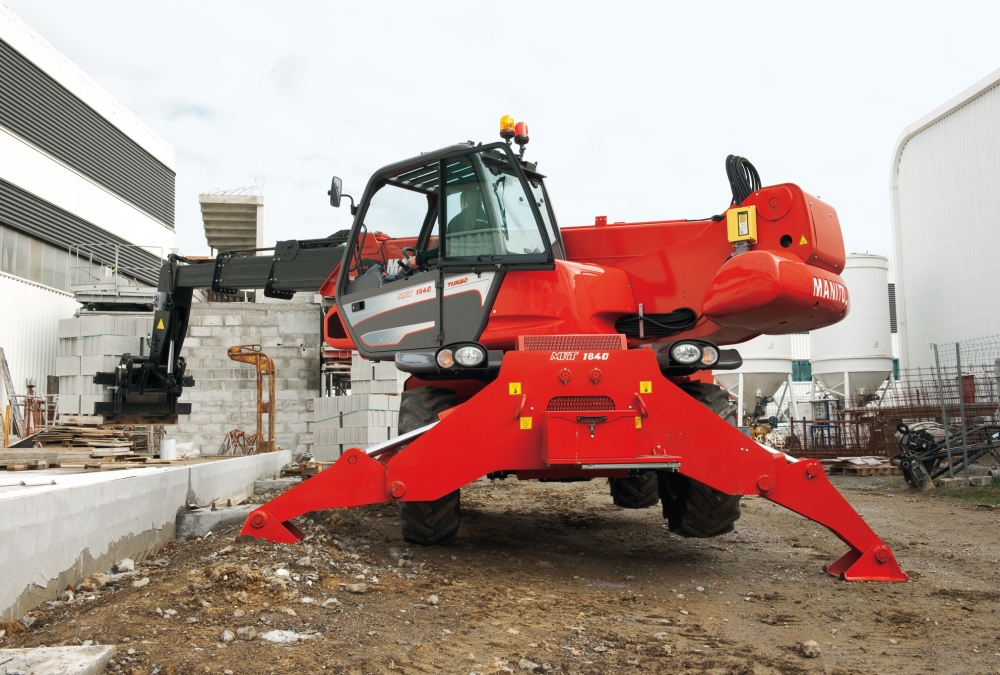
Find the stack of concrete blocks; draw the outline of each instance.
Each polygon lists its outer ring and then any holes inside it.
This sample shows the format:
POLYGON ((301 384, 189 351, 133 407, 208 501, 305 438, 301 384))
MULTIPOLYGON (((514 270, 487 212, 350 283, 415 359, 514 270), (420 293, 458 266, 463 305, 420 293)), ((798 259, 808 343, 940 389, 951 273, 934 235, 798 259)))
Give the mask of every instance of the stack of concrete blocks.
POLYGON ((354 447, 364 449, 395 437, 397 433, 400 398, 408 374, 397 370, 394 363, 390 361, 374 363, 354 352, 352 358, 350 395, 315 399, 313 428, 314 445, 312 450, 315 461, 334 461, 347 449, 354 447))
POLYGON ((59 321, 59 350, 56 364, 59 387, 58 412, 62 414, 94 414, 94 403, 112 400, 107 386, 93 384, 94 374, 98 372, 112 372, 117 366, 122 354, 145 355, 147 349, 145 339, 152 331, 153 314, 137 313, 88 313, 59 321))
MULTIPOLYGON (((181 400, 192 402, 192 414, 181 417, 177 426, 166 428, 166 436, 182 442, 190 442, 204 454, 216 454, 228 433, 237 428, 249 434, 256 433, 257 415, 256 369, 252 365, 229 360, 227 352, 230 346, 259 344, 264 352, 274 359, 276 371, 276 410, 275 429, 276 447, 299 453, 307 452, 313 441, 307 425, 312 420, 313 400, 319 389, 321 316, 319 307, 301 294, 290 300, 266 300, 254 303, 196 302, 192 304, 188 331, 182 354, 187 360, 187 374, 193 376, 196 383, 193 388, 186 388, 181 400)), ((263 430, 267 432, 267 417, 263 430)))

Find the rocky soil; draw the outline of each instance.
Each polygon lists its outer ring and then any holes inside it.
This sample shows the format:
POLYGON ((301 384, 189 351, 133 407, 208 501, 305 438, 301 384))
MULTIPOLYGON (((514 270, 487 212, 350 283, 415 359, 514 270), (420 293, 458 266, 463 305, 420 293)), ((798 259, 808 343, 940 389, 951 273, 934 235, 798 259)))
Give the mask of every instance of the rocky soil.
POLYGON ((193 673, 607 673, 826 674, 1000 673, 1000 520, 998 510, 941 494, 912 492, 899 478, 834 478, 844 494, 894 550, 911 579, 907 584, 844 583, 826 575, 821 568, 846 550, 827 530, 760 498, 747 498, 736 532, 711 540, 685 540, 669 533, 658 508, 630 512, 613 506, 605 483, 477 482, 464 490, 461 538, 441 548, 419 548, 401 541, 396 510, 389 505, 315 514, 297 521, 308 537, 296 546, 234 540, 235 530, 155 552, 146 562, 94 577, 20 623, 3 623, 0 647, 114 643, 119 652, 109 672, 147 675, 193 673))

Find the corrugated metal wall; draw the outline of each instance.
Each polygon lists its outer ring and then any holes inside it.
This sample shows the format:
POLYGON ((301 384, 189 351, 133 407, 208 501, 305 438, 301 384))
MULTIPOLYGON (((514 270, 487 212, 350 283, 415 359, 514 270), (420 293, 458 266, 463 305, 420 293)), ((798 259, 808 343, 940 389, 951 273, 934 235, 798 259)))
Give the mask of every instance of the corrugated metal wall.
MULTIPOLYGON (((58 321, 72 316, 80 305, 74 300, 72 295, 9 275, 0 273, 0 347, 4 348, 16 393, 25 394, 25 379, 34 378, 38 385, 37 393, 45 393, 46 375, 56 375, 56 360, 58 349, 58 321)), ((7 402, 4 387, 0 383, 0 403, 4 410, 7 402)))
POLYGON ((897 300, 905 309, 906 350, 905 361, 908 367, 933 367, 932 342, 953 342, 1000 333, 1000 317, 996 288, 1000 273, 1000 86, 996 85, 917 134, 903 146, 897 169, 899 234, 898 245, 903 264, 897 270, 897 300))

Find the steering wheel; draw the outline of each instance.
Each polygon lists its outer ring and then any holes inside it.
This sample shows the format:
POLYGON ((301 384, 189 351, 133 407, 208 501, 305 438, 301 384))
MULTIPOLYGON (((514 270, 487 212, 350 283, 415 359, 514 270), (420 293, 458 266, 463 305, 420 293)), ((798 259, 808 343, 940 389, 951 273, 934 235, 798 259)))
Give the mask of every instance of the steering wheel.
POLYGON ((405 260, 411 257, 416 257, 417 249, 413 247, 402 247, 401 252, 403 257, 400 261, 400 270, 404 275, 408 276, 417 271, 417 269, 414 269, 405 264, 405 260))

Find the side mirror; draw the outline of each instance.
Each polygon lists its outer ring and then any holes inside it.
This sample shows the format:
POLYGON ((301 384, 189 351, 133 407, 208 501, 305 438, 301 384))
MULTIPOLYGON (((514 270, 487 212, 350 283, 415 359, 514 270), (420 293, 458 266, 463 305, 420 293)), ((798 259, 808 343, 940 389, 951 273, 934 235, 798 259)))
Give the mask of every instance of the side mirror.
POLYGON ((328 193, 330 200, 330 204, 332 207, 339 208, 342 195, 342 180, 338 177, 334 176, 331 183, 331 187, 328 193))

